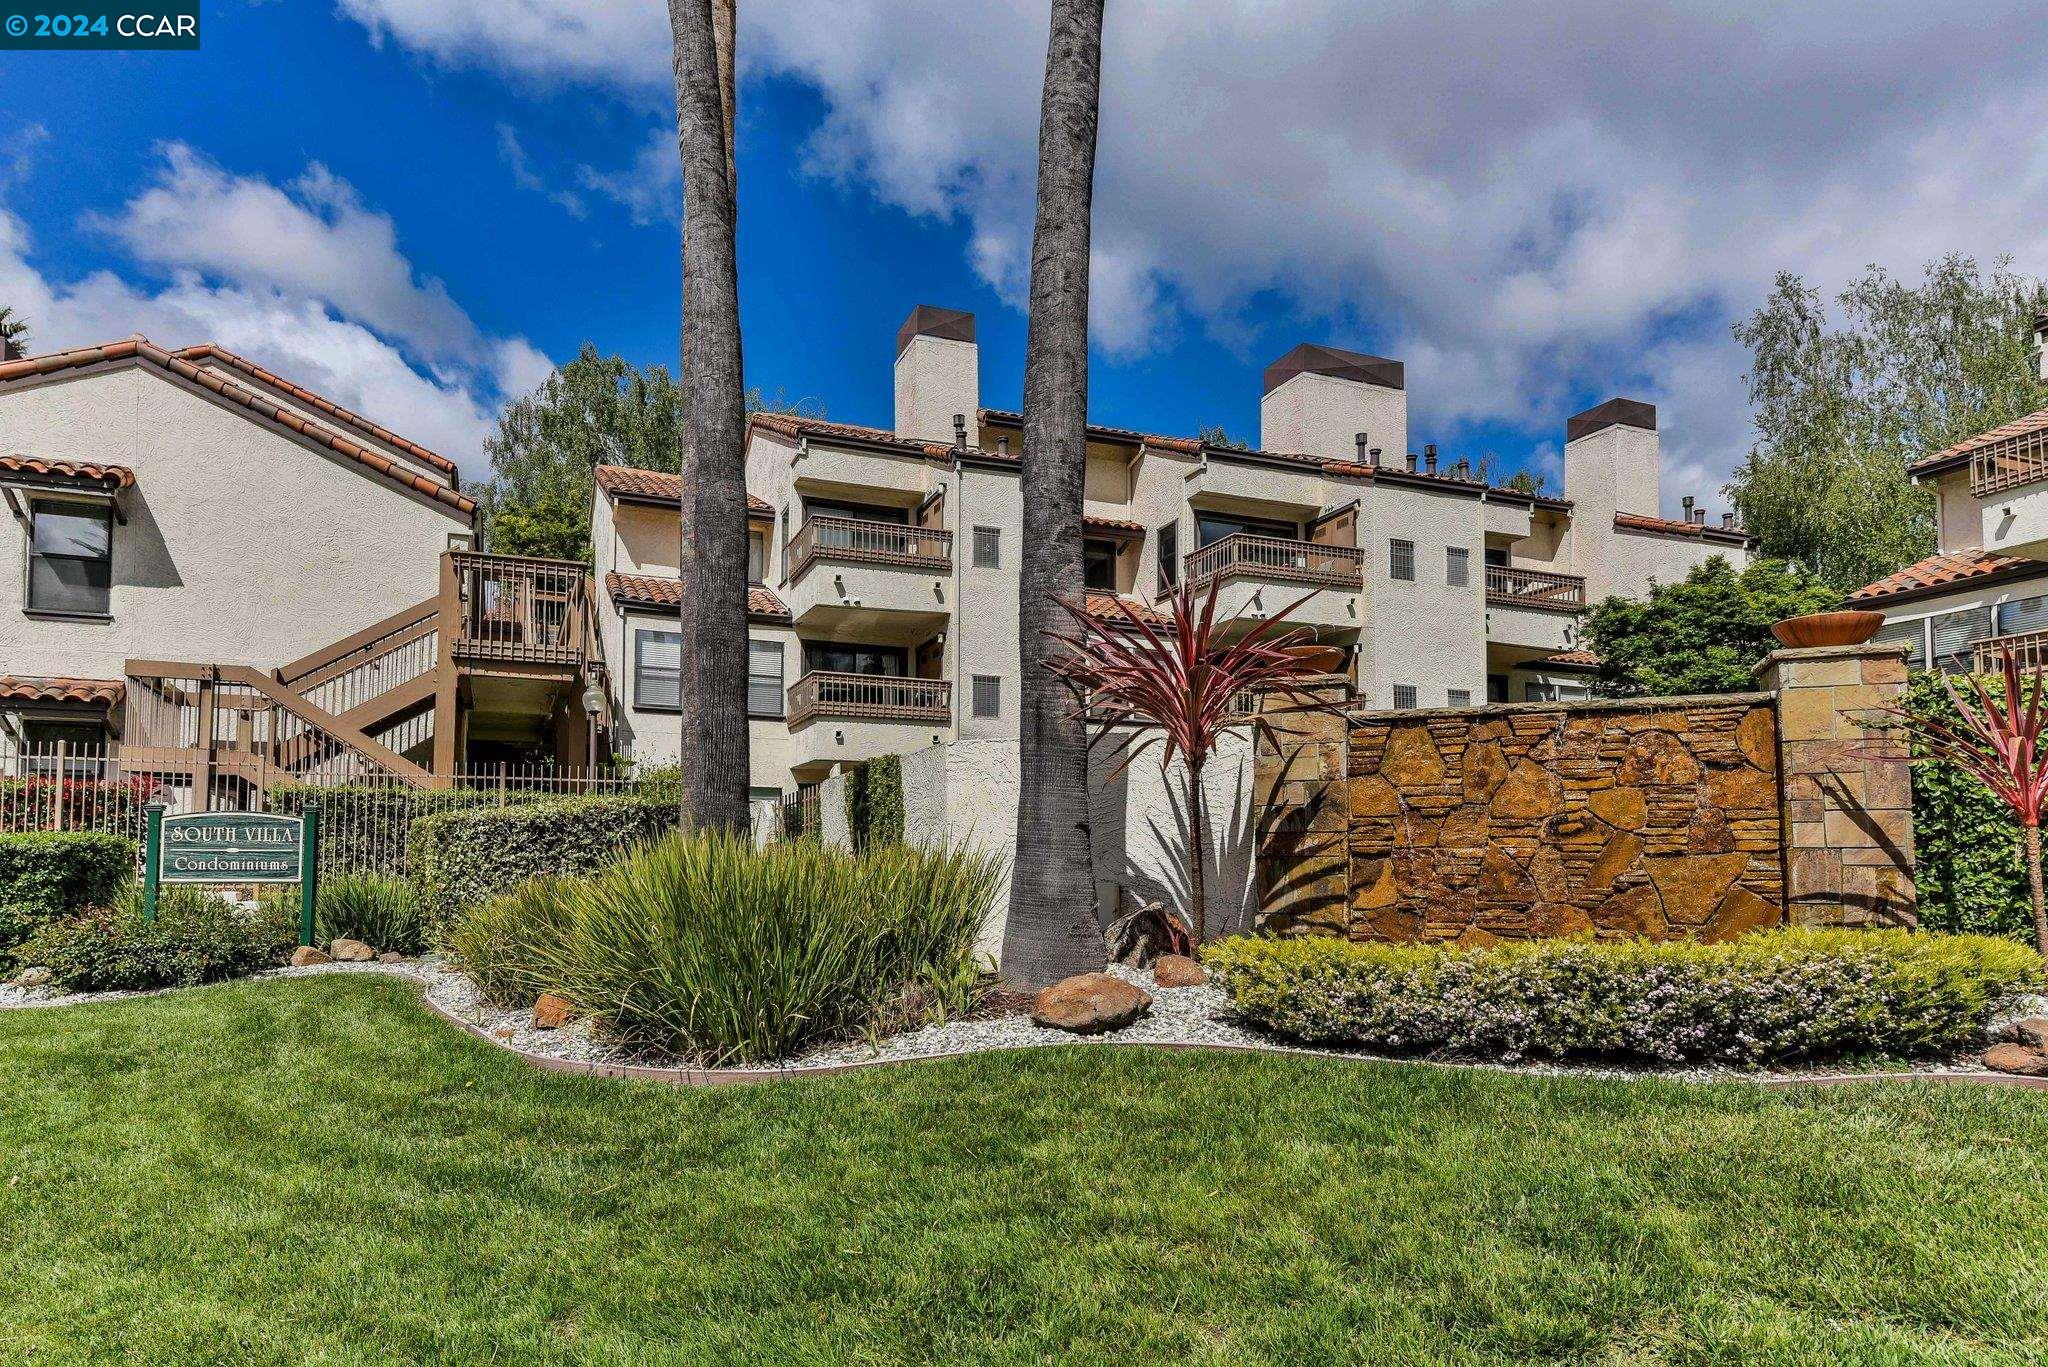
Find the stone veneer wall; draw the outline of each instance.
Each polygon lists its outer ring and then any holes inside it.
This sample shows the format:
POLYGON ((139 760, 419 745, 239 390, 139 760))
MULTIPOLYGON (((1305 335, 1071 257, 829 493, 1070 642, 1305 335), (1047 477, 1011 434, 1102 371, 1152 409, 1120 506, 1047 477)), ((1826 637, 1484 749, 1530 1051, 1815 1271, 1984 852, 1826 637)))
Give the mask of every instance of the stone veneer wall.
POLYGON ((1286 719, 1293 733, 1261 769, 1259 844, 1263 924, 1278 931, 1337 933, 1360 939, 1463 942, 1590 932, 1602 936, 1726 938, 1783 920, 1784 870, 1775 701, 1770 693, 1567 705, 1535 704, 1286 719))

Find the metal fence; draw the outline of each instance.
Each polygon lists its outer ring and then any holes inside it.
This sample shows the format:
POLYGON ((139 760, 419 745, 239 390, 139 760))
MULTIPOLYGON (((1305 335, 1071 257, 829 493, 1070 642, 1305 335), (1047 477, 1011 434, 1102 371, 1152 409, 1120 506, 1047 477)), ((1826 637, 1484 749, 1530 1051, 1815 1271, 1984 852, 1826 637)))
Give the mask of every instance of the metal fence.
POLYGON ((473 766, 458 772, 448 788, 420 788, 388 774, 297 781, 282 777, 264 786, 237 775, 217 775, 208 791, 200 791, 191 775, 138 772, 123 762, 121 749, 56 744, 0 754, 0 833, 89 830, 106 832, 141 841, 146 803, 161 800, 171 812, 250 810, 294 816, 317 802, 322 816, 322 872, 407 873, 406 844, 414 820, 437 812, 511 805, 557 797, 621 794, 644 790, 645 785, 619 772, 532 765, 473 766))

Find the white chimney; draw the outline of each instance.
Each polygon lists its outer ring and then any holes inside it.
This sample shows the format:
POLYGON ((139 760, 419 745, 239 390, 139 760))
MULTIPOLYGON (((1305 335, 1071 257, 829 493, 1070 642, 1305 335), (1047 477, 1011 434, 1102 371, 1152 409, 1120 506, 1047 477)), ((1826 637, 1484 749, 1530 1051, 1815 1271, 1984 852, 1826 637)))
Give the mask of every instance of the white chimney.
POLYGON ((2034 326, 2034 336, 2039 375, 2042 383, 2048 383, 2048 312, 2036 315, 2034 326))
POLYGON ((899 437, 946 443, 954 441, 954 415, 965 415, 972 440, 978 440, 979 418, 978 359, 974 314, 921 304, 913 309, 898 333, 894 377, 894 430, 899 437))
POLYGON ((1371 445, 1395 453, 1406 451, 1407 429, 1404 365, 1399 361, 1312 344, 1300 344, 1264 369, 1260 447, 1274 452, 1311 454, 1335 460, 1355 459, 1358 432, 1369 432, 1371 445))
POLYGON ((1577 516, 1595 515, 1610 518, 1615 511, 1660 517, 1660 456, 1654 404, 1616 397, 1568 419, 1564 457, 1565 496, 1579 506, 1577 516))

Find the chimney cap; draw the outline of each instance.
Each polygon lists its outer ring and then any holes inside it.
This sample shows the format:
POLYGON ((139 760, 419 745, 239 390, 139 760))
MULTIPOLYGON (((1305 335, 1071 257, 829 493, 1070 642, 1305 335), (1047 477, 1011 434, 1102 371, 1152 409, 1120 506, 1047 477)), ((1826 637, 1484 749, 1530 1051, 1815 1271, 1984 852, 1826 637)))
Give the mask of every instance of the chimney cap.
POLYGON ((1567 441, 1575 440, 1612 426, 1623 425, 1653 432, 1657 430, 1655 405, 1617 396, 1567 419, 1567 441))
POLYGON ((1301 374, 1314 374, 1398 390, 1405 388, 1405 367, 1401 361, 1304 342, 1296 346, 1265 368, 1262 394, 1269 394, 1281 385, 1301 374))
POLYGON ((976 323, 974 313, 926 305, 919 305, 913 308, 897 334, 896 353, 899 357, 915 336, 926 336, 970 343, 976 342, 976 323))

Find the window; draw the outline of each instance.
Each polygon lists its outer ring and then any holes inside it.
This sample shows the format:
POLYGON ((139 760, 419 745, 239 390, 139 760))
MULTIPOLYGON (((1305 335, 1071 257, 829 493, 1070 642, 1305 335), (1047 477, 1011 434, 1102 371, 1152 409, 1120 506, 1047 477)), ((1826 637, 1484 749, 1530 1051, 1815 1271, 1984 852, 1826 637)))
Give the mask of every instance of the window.
POLYGON ((1117 547, 1113 540, 1090 538, 1084 541, 1084 586, 1089 589, 1114 592, 1116 588, 1117 547))
POLYGON ((1000 528, 976 525, 973 529, 973 567, 984 569, 1000 569, 1000 528))
POLYGON ((1487 677, 1487 698, 1489 703, 1505 703, 1510 701, 1510 685, 1509 676, 1490 673, 1487 677))
POLYGON ((972 715, 976 718, 996 718, 1000 716, 1001 681, 1000 676, 975 675, 972 679, 972 715))
POLYGON ((1397 709, 1414 709, 1418 703, 1418 695, 1417 686, 1410 684, 1395 684, 1393 688, 1393 706, 1397 709))
POLYGON ((105 725, 99 722, 23 719, 24 767, 31 776, 58 777, 59 746, 63 751, 63 777, 75 780, 95 780, 106 776, 102 772, 108 739, 105 725))
POLYGON ((781 718, 784 714, 784 656, 782 644, 778 641, 750 640, 747 709, 750 716, 781 718))
POLYGON ((27 604, 29 611, 88 616, 106 616, 110 610, 112 515, 110 507, 82 504, 37 502, 32 507, 27 604))
POLYGON ((1198 547, 1204 548, 1228 536, 1243 534, 1290 540, 1298 539, 1299 527, 1297 523, 1197 510, 1198 547))
POLYGON ((1456 708, 1471 707, 1472 696, 1469 689, 1449 689, 1447 693, 1447 701, 1449 706, 1456 708))
POLYGON ((634 697, 637 708, 653 710, 676 710, 680 704, 680 668, 681 638, 679 633, 647 629, 635 632, 634 669, 634 697))
POLYGON ((1415 578, 1414 542, 1408 540, 1394 539, 1390 541, 1389 571, 1390 577, 1395 580, 1412 582, 1415 578))
POLYGON ((902 647, 878 646, 816 642, 804 642, 806 672, 836 672, 888 677, 904 677, 907 673, 907 651, 902 647))
POLYGON ((1469 550, 1464 547, 1446 547, 1446 582, 1449 587, 1465 587, 1469 585, 1469 550))
POLYGON ((765 582, 767 550, 767 539, 765 533, 750 530, 748 538, 748 579, 750 584, 761 584, 765 582))
POLYGON ((1158 559, 1158 582, 1162 595, 1179 583, 1181 565, 1178 550, 1178 522, 1170 522, 1161 526, 1155 534, 1158 559))
POLYGON ((1508 548, 1489 546, 1484 548, 1484 565, 1495 567, 1506 567, 1510 564, 1508 548))
POLYGON ((1531 702, 1572 702, 1589 700, 1592 694, 1588 685, 1570 684, 1544 680, 1530 680, 1525 685, 1525 700, 1531 702))
POLYGON ((1920 670, 1926 667, 1926 618, 1917 618, 1902 621, 1888 622, 1873 635, 1873 641, 1891 644, 1905 644, 1910 648, 1906 662, 1909 669, 1920 670))
POLYGON ((1935 615, 1930 621, 1931 652, 1935 667, 1946 672, 1964 672, 1972 666, 1970 643, 1991 635, 1991 613, 1988 606, 1935 615))
POLYGON ((2026 633, 2048 629, 2048 594, 2009 601, 1998 605, 1996 611, 1998 635, 2008 635, 2026 633))

